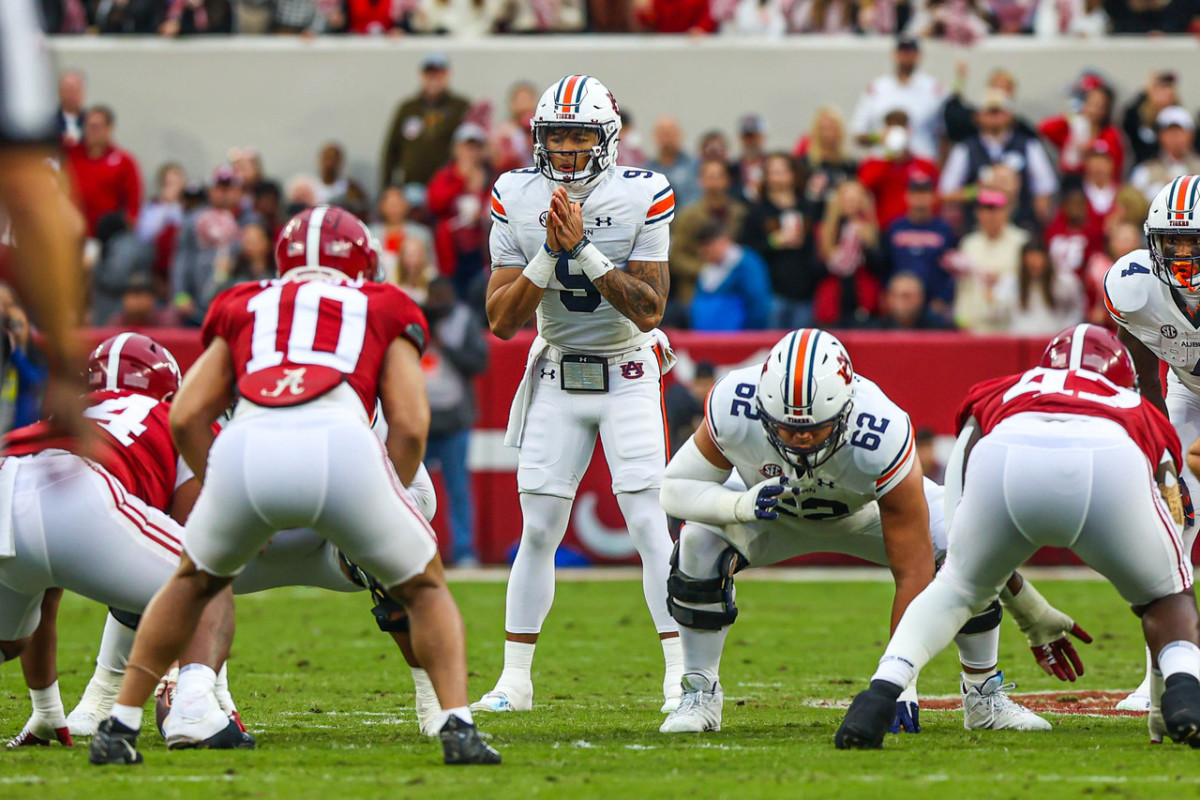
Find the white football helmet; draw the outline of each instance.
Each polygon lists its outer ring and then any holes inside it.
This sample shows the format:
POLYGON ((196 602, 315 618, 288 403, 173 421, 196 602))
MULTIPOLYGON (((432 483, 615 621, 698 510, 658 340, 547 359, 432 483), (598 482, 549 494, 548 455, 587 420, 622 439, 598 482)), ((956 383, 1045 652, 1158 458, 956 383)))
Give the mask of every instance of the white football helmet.
POLYGON ((757 391, 758 412, 762 423, 772 444, 786 460, 803 473, 811 471, 826 461, 845 444, 845 434, 855 392, 853 367, 844 346, 836 337, 824 331, 809 328, 793 331, 776 344, 764 365, 757 391), (827 438, 813 446, 789 445, 782 439, 781 433, 820 432, 827 429, 829 433, 827 438))
POLYGON ((1157 194, 1151 204, 1144 227, 1144 232, 1147 239, 1154 273, 1162 281, 1173 288, 1189 292, 1200 292, 1200 175, 1184 175, 1174 179, 1157 194), (1190 251, 1177 255, 1178 241, 1183 236, 1191 239, 1190 251))
POLYGON ((618 106, 611 92, 596 79, 585 75, 568 75, 544 91, 531 120, 534 143, 534 162, 544 176, 556 182, 579 185, 592 181, 616 163, 618 142, 622 125, 618 106), (547 148, 547 135, 549 131, 561 128, 584 128, 597 132, 597 143, 588 150, 577 153, 557 150, 558 154, 569 153, 575 156, 575 170, 561 171, 555 168, 549 156, 556 153, 547 148))

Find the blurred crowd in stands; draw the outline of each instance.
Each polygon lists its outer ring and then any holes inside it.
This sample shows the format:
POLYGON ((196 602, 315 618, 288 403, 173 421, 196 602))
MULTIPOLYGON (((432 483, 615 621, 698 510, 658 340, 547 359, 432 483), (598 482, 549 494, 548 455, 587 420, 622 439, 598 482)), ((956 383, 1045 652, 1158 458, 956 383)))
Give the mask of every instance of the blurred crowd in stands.
MULTIPOLYGON (((1081 320, 1107 322, 1099 281, 1113 260, 1142 245, 1141 224, 1153 195, 1176 175, 1200 172, 1195 136, 1196 114, 1181 95, 1185 75, 1152 69, 1140 93, 1118 99, 1103 74, 1093 71, 1063 79, 1070 86, 1061 113, 1036 121, 1021 115, 1017 82, 1001 68, 986 76, 986 90, 978 97, 963 96, 968 67, 961 63, 950 87, 921 70, 919 40, 900 37, 887 66, 850 108, 820 107, 788 151, 767 150, 768 119, 753 112, 736 119, 732 137, 720 131, 686 131, 668 114, 648 122, 646 132, 625 112, 619 163, 663 171, 674 185, 678 211, 672 226, 671 297, 664 326, 717 331, 806 326, 1049 334, 1081 320)), ((529 122, 541 88, 524 81, 511 86, 503 113, 492 115, 490 97, 474 101, 454 91, 450 59, 436 51, 423 57, 416 94, 399 102, 380 149, 380 186, 364 186, 346 174, 347 155, 337 142, 316 143, 311 174, 271 176, 268 142, 236 146, 206 175, 188 175, 180 164, 143 165, 121 146, 117 112, 87 97, 85 75, 69 71, 60 76, 61 127, 65 170, 87 225, 91 299, 89 323, 124 327, 199 325, 214 294, 234 283, 274 275, 272 245, 281 224, 296 211, 321 202, 340 205, 368 220, 380 246, 386 277, 426 304, 435 278, 444 279, 455 300, 481 315, 488 268, 489 191, 498 173, 532 163, 529 122)))
POLYGON ((596 32, 763 36, 799 34, 912 35, 969 43, 988 35, 1032 34, 1043 37, 1082 37, 1112 34, 1179 33, 1196 30, 1198 11, 1196 0, 41 0, 48 31, 61 34, 140 34, 172 36, 223 34, 287 34, 307 36, 341 33, 355 35, 450 35, 460 37, 513 34, 596 32))

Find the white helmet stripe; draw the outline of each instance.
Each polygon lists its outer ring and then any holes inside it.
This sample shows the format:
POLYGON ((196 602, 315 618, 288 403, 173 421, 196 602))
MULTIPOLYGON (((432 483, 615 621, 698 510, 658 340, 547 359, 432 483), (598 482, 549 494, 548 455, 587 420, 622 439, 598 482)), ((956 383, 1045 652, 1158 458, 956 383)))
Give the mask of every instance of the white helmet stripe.
POLYGON ((305 254, 307 267, 320 267, 320 246, 321 230, 324 218, 328 210, 329 206, 317 206, 313 210, 309 218, 306 236, 305 254))
POLYGON ((115 339, 109 351, 106 366, 106 375, 105 390, 119 390, 118 382, 119 367, 121 352, 126 341, 134 335, 132 332, 126 332, 118 335, 115 339))
POLYGON ((1067 369, 1074 370, 1082 369, 1082 362, 1083 350, 1089 325, 1086 323, 1081 323, 1076 326, 1072 334, 1072 340, 1067 369))

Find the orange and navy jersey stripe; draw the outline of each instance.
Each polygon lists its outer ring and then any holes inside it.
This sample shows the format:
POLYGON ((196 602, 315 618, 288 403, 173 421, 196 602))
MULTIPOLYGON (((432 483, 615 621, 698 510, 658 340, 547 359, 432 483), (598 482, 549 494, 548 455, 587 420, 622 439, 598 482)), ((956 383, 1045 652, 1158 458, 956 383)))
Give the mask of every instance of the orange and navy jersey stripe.
POLYGON ((675 199, 673 189, 669 186, 659 192, 652 198, 651 203, 646 215, 645 225, 650 225, 670 221, 673 217, 675 209, 675 199))
POLYGON ((583 91, 590 78, 584 75, 570 75, 560 80, 556 90, 554 100, 556 113, 563 114, 575 114, 579 112, 583 97, 583 91))
POLYGON ((1173 221, 1195 220, 1195 213, 1200 202, 1200 177, 1193 175, 1186 175, 1176 178, 1173 182, 1168 200, 1168 220, 1173 221))
POLYGON ((900 449, 900 453, 894 461, 885 468, 880 478, 875 481, 876 495, 881 496, 889 491, 906 475, 905 466, 913 463, 915 450, 915 437, 913 427, 909 421, 904 443, 900 449))
POLYGON ((1106 308, 1112 317, 1118 321, 1124 321, 1123 315, 1117 310, 1110 297, 1106 283, 1102 282, 1102 288, 1103 300, 1106 308))
POLYGON ((491 210, 492 216, 495 220, 506 223, 508 222, 507 214, 501 200, 501 195, 494 186, 491 193, 491 210))

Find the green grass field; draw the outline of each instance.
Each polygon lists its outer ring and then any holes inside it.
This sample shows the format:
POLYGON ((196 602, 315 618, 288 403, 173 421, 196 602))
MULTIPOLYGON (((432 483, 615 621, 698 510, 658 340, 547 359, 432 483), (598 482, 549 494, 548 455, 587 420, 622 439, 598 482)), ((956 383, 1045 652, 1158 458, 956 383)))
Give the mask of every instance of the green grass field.
MULTIPOLYGON (((148 711, 142 767, 96 769, 86 762, 86 747, 25 749, 0 753, 0 797, 39 798, 467 798, 651 798, 896 797, 1021 798, 1030 796, 1200 797, 1200 752, 1173 745, 1149 746, 1143 718, 1054 716, 1055 731, 1041 734, 967 732, 958 712, 925 711, 921 736, 888 736, 884 752, 838 752, 831 741, 842 711, 812 706, 815 700, 846 701, 866 683, 884 643, 891 588, 883 582, 789 583, 745 580, 739 583, 740 618, 729 638, 721 671, 726 694, 723 731, 699 736, 667 737, 658 733, 662 655, 642 601, 639 582, 562 582, 534 664, 537 709, 531 714, 482 716, 479 721, 506 760, 500 768, 447 768, 440 765, 440 745, 416 733, 408 672, 390 640, 374 628, 365 596, 292 589, 239 599, 239 629, 230 666, 233 693, 260 749, 250 752, 168 752, 152 731, 148 711)), ((1140 680, 1144 656, 1137 622, 1110 587, 1097 582, 1042 582, 1042 592, 1098 638, 1084 653, 1087 676, 1071 688, 1040 672, 1011 621, 1003 623, 1002 664, 1021 690, 1130 689, 1140 680)), ((454 587, 468 627, 472 699, 491 687, 500 670, 504 583, 458 583, 454 587)), ((91 673, 104 613, 95 605, 69 596, 62 606, 60 681, 69 711, 91 673)), ((17 664, 4 665, 0 715, 6 737, 18 731, 29 709, 17 664)), ((929 696, 957 693, 957 665, 950 651, 925 669, 920 692, 929 696)))

